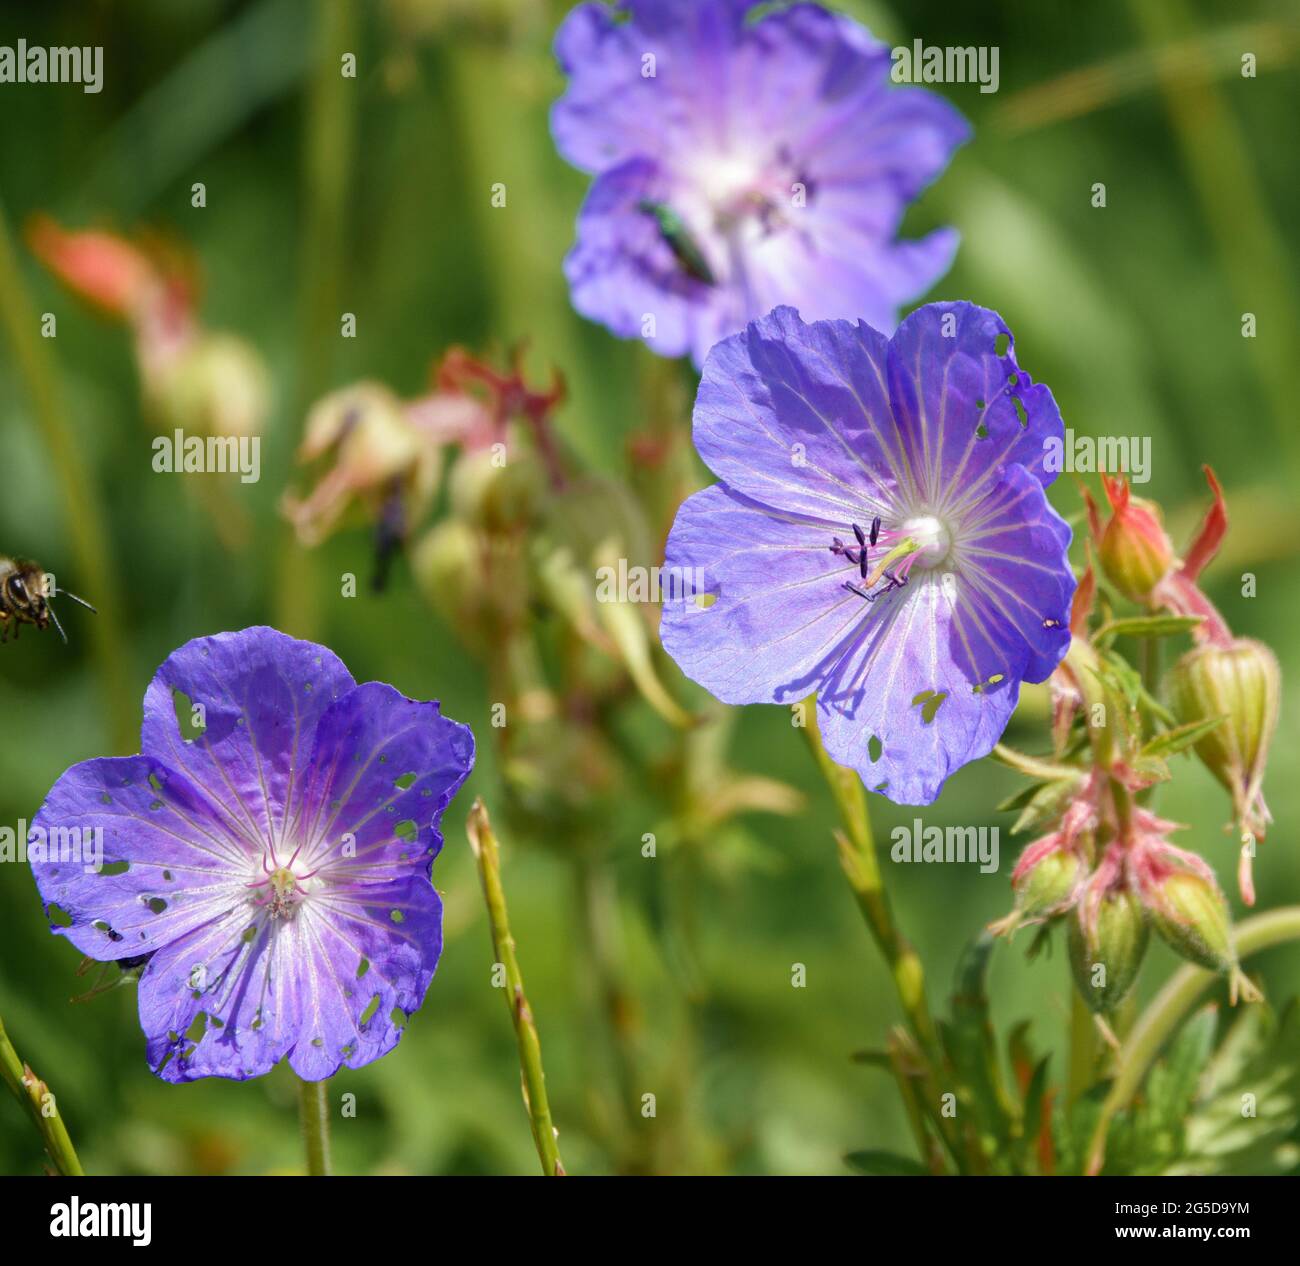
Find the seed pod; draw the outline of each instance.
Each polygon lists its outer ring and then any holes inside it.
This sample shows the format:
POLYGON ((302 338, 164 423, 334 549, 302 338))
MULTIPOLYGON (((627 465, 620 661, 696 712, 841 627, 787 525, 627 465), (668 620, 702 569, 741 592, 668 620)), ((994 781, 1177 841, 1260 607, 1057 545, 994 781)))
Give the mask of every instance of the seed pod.
POLYGON ((1090 1009, 1099 1015, 1111 1012, 1123 1001, 1135 983, 1149 940, 1149 928, 1144 910, 1131 891, 1121 890, 1105 894, 1099 903, 1091 938, 1081 923, 1082 902, 1068 924, 1069 957, 1077 989, 1090 1009))
POLYGON ((1217 972, 1228 973, 1234 969, 1237 961, 1233 942, 1231 923, 1225 899, 1217 886, 1201 876, 1190 872, 1175 872, 1158 884, 1148 896, 1147 903, 1152 922, 1165 941, 1180 955, 1201 966, 1217 972))
POLYGON ((1230 792, 1243 829, 1262 837, 1268 818, 1260 792, 1270 744, 1277 724, 1280 692, 1280 671, 1276 657, 1268 647, 1253 639, 1237 638, 1227 645, 1204 645, 1184 654, 1167 676, 1165 690, 1181 722, 1190 723, 1222 716, 1226 719, 1196 743, 1195 750, 1208 769, 1230 792))

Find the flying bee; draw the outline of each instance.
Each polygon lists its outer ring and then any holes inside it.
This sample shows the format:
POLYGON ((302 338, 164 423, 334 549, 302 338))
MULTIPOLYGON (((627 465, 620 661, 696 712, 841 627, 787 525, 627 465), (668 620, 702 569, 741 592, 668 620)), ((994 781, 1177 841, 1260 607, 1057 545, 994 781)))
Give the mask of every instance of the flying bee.
POLYGON ((638 203, 638 210, 654 218, 662 238, 683 270, 692 278, 707 285, 715 285, 716 279, 703 253, 679 215, 665 204, 642 198, 638 203))
POLYGON ((56 587, 54 576, 35 562, 0 556, 0 645, 7 641, 11 630, 16 641, 22 624, 29 624, 44 632, 52 623, 66 644, 66 635, 50 604, 50 599, 61 593, 95 613, 95 608, 79 596, 56 587))

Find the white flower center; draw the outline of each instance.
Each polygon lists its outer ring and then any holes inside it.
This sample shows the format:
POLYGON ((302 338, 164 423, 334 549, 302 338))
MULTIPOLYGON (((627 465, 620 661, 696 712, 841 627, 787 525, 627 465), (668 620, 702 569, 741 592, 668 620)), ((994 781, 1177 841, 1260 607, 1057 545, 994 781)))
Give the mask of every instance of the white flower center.
POLYGON ((899 533, 916 541, 919 546, 912 564, 912 568, 931 569, 940 565, 947 559, 952 547, 952 536, 946 525, 937 517, 925 515, 906 520, 899 533))
POLYGON ((313 888, 321 882, 314 878, 316 872, 295 864, 297 854, 286 864, 276 864, 269 853, 264 860, 261 871, 248 886, 250 890, 250 899, 254 905, 264 909, 274 918, 293 919, 298 906, 313 888))

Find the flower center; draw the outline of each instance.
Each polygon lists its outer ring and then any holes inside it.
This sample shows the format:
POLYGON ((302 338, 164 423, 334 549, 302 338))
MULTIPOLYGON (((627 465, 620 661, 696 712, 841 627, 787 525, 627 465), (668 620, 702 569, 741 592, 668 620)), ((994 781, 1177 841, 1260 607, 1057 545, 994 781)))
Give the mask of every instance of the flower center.
POLYGON ((951 550, 952 538, 948 529, 942 521, 932 516, 920 516, 906 521, 902 528, 902 533, 916 542, 917 547, 911 567, 927 569, 933 568, 944 562, 951 550))
POLYGON ((293 868, 293 859, 286 865, 271 865, 272 857, 263 858, 263 875, 246 886, 254 890, 251 899, 254 905, 264 909, 274 918, 289 919, 294 917, 297 907, 306 895, 305 880, 310 879, 315 872, 297 873, 293 868))
POLYGON ((832 537, 831 552, 844 558, 858 569, 860 583, 845 582, 844 588, 871 602, 906 584, 911 570, 915 567, 931 569, 944 563, 952 550, 952 538, 947 526, 936 517, 926 515, 910 518, 897 527, 883 527, 881 517, 873 518, 869 530, 856 523, 850 525, 857 542, 847 544, 839 537, 832 537))

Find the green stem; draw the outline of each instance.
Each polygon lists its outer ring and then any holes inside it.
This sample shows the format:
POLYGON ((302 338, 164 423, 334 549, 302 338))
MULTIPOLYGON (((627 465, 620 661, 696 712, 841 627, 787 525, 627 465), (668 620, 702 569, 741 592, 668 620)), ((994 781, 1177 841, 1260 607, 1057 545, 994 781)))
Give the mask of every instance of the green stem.
POLYGON ((1071 1001, 1069 1065, 1067 1093, 1069 1103, 1075 1102, 1094 1083, 1097 1063, 1097 1028, 1092 1014, 1071 980, 1069 990, 1071 1001))
POLYGON ((947 1147, 959 1170, 964 1172, 967 1162, 955 1121, 940 1112, 940 1088, 935 1076, 944 1066, 944 1056, 927 1000, 923 964, 895 923, 875 849, 864 788, 859 774, 834 762, 825 751, 817 725, 815 696, 804 701, 804 732, 814 757, 837 802, 845 830, 835 832, 840 862, 870 932, 886 962, 909 1027, 918 1047, 920 1098, 929 1119, 947 1147))
MULTIPOLYGON (((1174 974, 1148 1006, 1132 1029, 1116 1060, 1116 1072, 1090 1141, 1087 1173, 1098 1174, 1103 1163, 1107 1132, 1112 1118, 1131 1101, 1164 1045, 1200 997, 1218 977, 1215 973, 1188 963, 1174 974)), ((1300 940, 1300 906, 1291 906, 1252 917, 1237 925, 1234 937, 1239 958, 1291 941, 1300 940)))
MULTIPOLYGON (((83 459, 84 447, 70 425, 50 342, 38 334, 38 317, 28 297, 3 206, 0 202, 0 326, 5 330, 33 408, 35 419, 53 465, 75 561, 76 588, 98 607, 98 617, 89 621, 91 642, 102 683, 114 750, 126 754, 139 746, 136 708, 127 685, 127 659, 121 637, 123 626, 119 605, 120 586, 112 556, 106 516, 83 459)), ((62 574, 49 557, 38 560, 62 574)))
POLYGON ((59 1173, 65 1176, 82 1177, 84 1173, 57 1105, 57 1101, 46 1085, 19 1058, 0 1020, 0 1077, 28 1112, 43 1140, 50 1159, 59 1173))
POLYGON ((1078 767, 1028 755, 999 742, 993 749, 992 755, 1003 764, 1016 771, 1029 777, 1052 781, 1065 778, 1077 778, 1081 776, 1078 767))
POLYGON ((306 1156, 308 1174, 312 1176, 328 1176, 331 1172, 329 1113, 327 1094, 328 1079, 320 1081, 300 1080, 300 1120, 306 1156))
MULTIPOLYGON (((300 336, 293 420, 296 426, 315 397, 328 387, 330 368, 341 344, 340 321, 344 310, 356 310, 344 300, 343 262, 346 252, 349 193, 352 186, 358 80, 342 76, 341 55, 357 52, 356 7, 348 0, 323 0, 315 9, 316 30, 309 36, 314 42, 311 78, 307 96, 303 149, 303 203, 305 211, 301 253, 300 336)), ((279 525, 275 619, 277 627, 303 637, 314 636, 320 620, 315 558, 301 549, 288 525, 279 525)), ((365 314, 359 314, 360 329, 365 330, 365 314)))
POLYGON ((921 1097, 924 1087, 925 1060, 917 1049, 913 1038, 904 1028, 896 1027, 887 1038, 887 1056, 919 1154, 930 1173, 937 1176, 946 1173, 943 1151, 935 1137, 927 1127, 921 1097))
POLYGON ((925 1054, 933 1060, 938 1050, 938 1040, 926 996, 923 967, 917 954, 895 924, 875 849, 863 785, 857 772, 834 763, 821 744, 814 699, 805 701, 805 734, 813 754, 835 798, 846 830, 838 834, 840 861, 871 934, 886 961, 909 1026, 925 1054))
POLYGON ((500 875, 499 847, 482 799, 475 801, 468 820, 467 833, 478 863, 497 961, 505 968, 506 996, 516 1036, 522 1075, 523 1098, 543 1172, 546 1176, 560 1176, 565 1173, 558 1151, 556 1135, 548 1100, 538 1032, 526 997, 514 939, 510 931, 505 896, 500 875))

